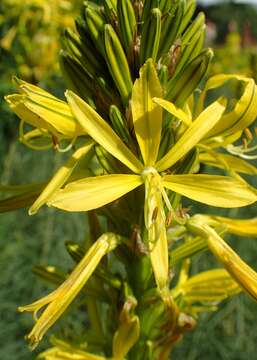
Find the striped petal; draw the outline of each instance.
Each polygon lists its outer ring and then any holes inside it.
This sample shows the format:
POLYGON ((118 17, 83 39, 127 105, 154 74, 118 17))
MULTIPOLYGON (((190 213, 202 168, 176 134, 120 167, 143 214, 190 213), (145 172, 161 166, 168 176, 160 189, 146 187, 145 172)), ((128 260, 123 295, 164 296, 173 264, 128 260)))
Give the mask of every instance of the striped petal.
POLYGON ((134 172, 139 174, 143 168, 143 166, 140 162, 135 156, 126 146, 112 129, 107 123, 99 114, 84 101, 78 96, 71 91, 66 91, 66 94, 65 94, 75 116, 82 127, 95 141, 105 148, 108 152, 119 160, 134 172))
POLYGON ((68 211, 87 211, 101 207, 119 198, 142 184, 143 182, 140 176, 134 175, 114 174, 116 175, 107 175, 87 178, 70 183, 53 195, 48 203, 49 206, 53 206, 68 211))
POLYGON ((132 93, 132 101, 131 103, 134 127, 137 139, 145 165, 148 166, 154 165, 157 158, 160 142, 162 126, 162 109, 152 101, 152 97, 161 97, 162 93, 162 89, 152 59, 149 59, 140 70, 140 78, 135 81, 132 93))
POLYGON ((168 175, 163 177, 163 185, 167 188, 173 191, 191 199, 206 204, 218 207, 230 208, 246 206, 257 201, 257 196, 253 189, 252 189, 245 183, 229 177, 216 175, 195 174, 191 175, 168 175))
POLYGON ((201 140, 220 119, 226 107, 218 101, 212 104, 202 112, 199 116, 186 131, 171 149, 167 153, 162 159, 157 162, 156 167, 157 171, 163 171, 167 169, 173 165, 190 151, 193 147, 197 145, 201 140))

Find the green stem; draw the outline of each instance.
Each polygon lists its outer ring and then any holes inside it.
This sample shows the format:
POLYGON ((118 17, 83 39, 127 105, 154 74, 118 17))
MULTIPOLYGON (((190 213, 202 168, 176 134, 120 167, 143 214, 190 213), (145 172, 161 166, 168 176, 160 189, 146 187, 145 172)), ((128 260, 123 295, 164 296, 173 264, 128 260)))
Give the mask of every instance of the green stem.
POLYGON ((98 338, 104 338, 104 335, 100 317, 99 314, 98 306, 97 302, 93 299, 91 298, 87 298, 86 302, 88 311, 88 314, 89 320, 93 329, 98 338))

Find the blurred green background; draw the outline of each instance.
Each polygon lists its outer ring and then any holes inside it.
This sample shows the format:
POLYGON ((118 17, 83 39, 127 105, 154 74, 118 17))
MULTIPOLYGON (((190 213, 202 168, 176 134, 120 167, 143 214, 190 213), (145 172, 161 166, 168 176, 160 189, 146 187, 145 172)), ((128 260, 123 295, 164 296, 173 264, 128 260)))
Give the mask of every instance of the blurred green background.
MULTIPOLYGON (((58 96, 62 96, 65 86, 59 71, 58 63, 59 37, 64 27, 73 25, 73 19, 79 11, 80 0, 0 0, 0 102, 1 110, 0 133, 0 184, 15 184, 46 180, 64 161, 64 155, 52 151, 42 152, 33 152, 17 142, 18 132, 18 121, 5 105, 3 96, 13 91, 11 76, 15 75, 49 90, 58 96)), ((31 273, 33 265, 56 265, 66 270, 72 263, 63 245, 65 240, 82 242, 87 226, 86 216, 82 214, 70 214, 45 208, 34 217, 28 217, 26 210, 19 210, 12 213, 1 214, 0 229, 0 360, 26 360, 35 359, 36 354, 29 351, 23 338, 32 326, 31 315, 17 313, 17 306, 29 303, 46 292, 49 287, 31 273)), ((240 295, 223 304, 219 312, 202 316, 195 331, 186 335, 183 341, 174 350, 173 358, 186 360, 207 359, 252 360, 256 359, 257 337, 256 329, 257 315, 257 305, 245 295, 240 295)), ((198 10, 204 9, 208 20, 207 43, 217 49, 211 70, 213 74, 221 72, 239 72, 257 78, 257 7, 229 2, 221 2, 209 6, 202 0, 198 10)), ((257 241, 253 239, 232 237, 231 243, 244 259, 256 269, 257 257, 257 241)), ((205 253, 193 259, 193 271, 196 272, 200 269, 207 269, 217 264, 211 255, 205 253)), ((245 209, 229 211, 225 214, 236 217, 250 217, 256 215, 256 206, 245 209)), ((61 333, 65 331, 61 320, 57 330, 61 333)), ((205 211, 204 206, 195 207, 192 211, 205 211)), ((76 326, 75 313, 69 326, 76 326)), ((48 344, 45 340, 38 350, 42 350, 48 344)))

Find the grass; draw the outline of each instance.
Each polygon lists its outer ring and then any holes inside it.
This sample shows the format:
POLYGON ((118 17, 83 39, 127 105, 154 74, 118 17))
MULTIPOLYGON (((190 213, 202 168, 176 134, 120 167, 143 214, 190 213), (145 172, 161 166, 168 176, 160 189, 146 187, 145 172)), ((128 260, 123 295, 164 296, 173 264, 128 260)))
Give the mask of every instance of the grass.
MULTIPOLYGON (((29 217, 26 210, 18 210, 11 213, 1 214, 0 233, 0 262, 1 274, 0 285, 1 289, 0 296, 0 312, 1 316, 0 339, 0 358, 6 360, 27 360, 35 358, 35 354, 30 353, 23 338, 32 326, 32 320, 30 314, 18 314, 17 309, 18 305, 30 303, 50 289, 31 272, 33 265, 44 264, 58 265, 65 270, 71 266, 72 262, 64 247, 64 240, 82 241, 86 223, 84 215, 69 214, 55 211, 51 209, 43 209, 36 217, 29 217)), ((16 142, 12 142, 6 155, 5 162, 2 158, 2 171, 1 182, 14 184, 29 181, 38 181, 48 178, 48 173, 53 171, 61 162, 60 156, 54 156, 50 153, 31 152, 16 142)))

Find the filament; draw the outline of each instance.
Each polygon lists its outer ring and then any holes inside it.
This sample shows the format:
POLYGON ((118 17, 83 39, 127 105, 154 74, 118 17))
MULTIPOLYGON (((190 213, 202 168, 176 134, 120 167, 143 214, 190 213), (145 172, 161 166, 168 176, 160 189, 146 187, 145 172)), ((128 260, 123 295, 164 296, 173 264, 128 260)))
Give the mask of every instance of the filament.
MULTIPOLYGON (((26 139, 24 132, 24 127, 25 121, 23 120, 21 120, 19 126, 19 138, 22 143, 33 150, 40 150, 38 151, 47 150, 49 149, 53 146, 51 144, 39 146, 33 144, 27 140, 26 139)), ((37 130, 41 131, 43 130, 39 129, 37 130)), ((43 136, 43 131, 42 134, 43 136)))

